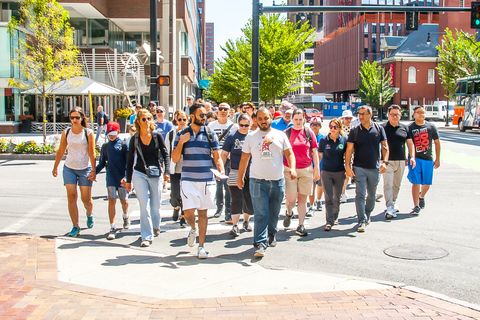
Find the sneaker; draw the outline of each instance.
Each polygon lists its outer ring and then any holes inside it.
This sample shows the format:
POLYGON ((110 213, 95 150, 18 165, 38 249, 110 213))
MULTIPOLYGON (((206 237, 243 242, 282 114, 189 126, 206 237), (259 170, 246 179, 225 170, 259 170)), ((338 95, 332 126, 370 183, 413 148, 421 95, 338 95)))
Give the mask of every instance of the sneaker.
POLYGON ((233 226, 229 233, 232 236, 236 237, 240 235, 240 232, 238 226, 234 225, 236 226, 233 226))
POLYGON ((296 234, 300 236, 307 236, 308 234, 305 230, 304 225, 299 225, 296 230, 296 234))
POLYGON ((394 201, 394 209, 396 213, 400 212, 400 210, 398 206, 396 205, 396 201, 394 201))
POLYGON ((219 211, 215 213, 214 216, 215 218, 219 218, 221 215, 221 211, 219 211))
POLYGON ((337 220, 339 219, 335 220, 334 225, 339 225, 339 220, 337 220))
POLYGON ((167 187, 165 185, 162 190, 162 193, 167 193, 168 191, 167 187))
POLYGON ((196 233, 196 229, 191 229, 188 234, 187 241, 188 246, 192 247, 194 246, 196 242, 196 238, 197 234, 196 233))
POLYGON ((128 217, 127 218, 123 218, 123 229, 129 229, 130 225, 130 221, 128 217))
POLYGON ((259 243, 257 243, 253 246, 255 246, 255 251, 254 256, 257 257, 264 257, 265 255, 265 249, 263 245, 259 243))
POLYGON ((272 234, 268 234, 268 236, 267 243, 269 247, 275 247, 277 244, 277 242, 275 234, 271 233, 272 234))
POLYGON ((383 196, 383 194, 376 194, 376 202, 379 202, 380 200, 383 196))
POLYGON ((312 205, 307 212, 306 215, 308 217, 313 217, 313 214, 314 216, 316 210, 315 209, 312 205))
POLYGON ((395 210, 393 206, 388 206, 385 212, 385 219, 389 220, 390 219, 396 218, 397 216, 395 210))
POLYGON ((323 210, 322 205, 322 204, 321 200, 317 200, 316 203, 316 209, 317 211, 321 211, 323 210))
POLYGON ((340 199, 340 203, 346 203, 347 201, 347 197, 346 192, 344 195, 343 193, 340 199))
POLYGON ((107 236, 107 240, 114 240, 116 237, 116 230, 115 228, 111 228, 110 231, 107 236))
POLYGON ((365 232, 366 228, 366 223, 364 222, 360 222, 362 223, 359 223, 357 230, 359 232, 365 232))
POLYGON ((415 206, 411 212, 410 213, 411 215, 418 216, 420 212, 421 208, 419 206, 415 206))
POLYGON ((288 228, 290 226, 292 217, 293 215, 293 211, 289 216, 288 212, 286 212, 285 217, 283 222, 283 226, 286 228, 288 228))
POLYGON ((153 232, 155 237, 158 237, 160 234, 160 228, 156 229, 155 227, 153 230, 153 232))
POLYGON ((250 227, 249 221, 244 221, 243 224, 243 229, 247 232, 251 232, 252 230, 251 225, 250 227))
POLYGON ((145 240, 141 242, 140 246, 143 247, 149 247, 152 243, 152 241, 146 240, 145 240))
POLYGON ((185 219, 186 218, 182 217, 180 219, 180 228, 186 228, 186 224, 187 224, 185 219))
POLYGON ((179 216, 179 208, 173 210, 172 220, 176 222, 178 220, 179 216))
POLYGON ((92 228, 94 225, 94 220, 93 215, 88 216, 87 214, 87 226, 88 228, 92 228))
POLYGON ((204 259, 208 258, 208 252, 205 251, 204 247, 200 246, 199 245, 198 250, 197 257, 200 259, 204 259))
POLYGON ((425 207, 425 198, 420 197, 419 200, 419 205, 420 209, 424 209, 425 207))
POLYGON ((80 228, 76 227, 78 226, 73 226, 72 230, 67 235, 70 237, 78 237, 76 236, 80 235, 80 228))

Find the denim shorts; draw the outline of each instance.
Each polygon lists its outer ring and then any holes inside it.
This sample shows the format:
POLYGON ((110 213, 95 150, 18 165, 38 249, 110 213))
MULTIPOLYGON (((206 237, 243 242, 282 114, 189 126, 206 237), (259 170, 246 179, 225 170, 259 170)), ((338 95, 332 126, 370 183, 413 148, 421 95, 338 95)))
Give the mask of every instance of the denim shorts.
POLYGON ((92 187, 93 182, 90 180, 88 180, 88 176, 91 172, 92 171, 92 167, 88 167, 85 169, 81 170, 77 170, 71 169, 65 166, 64 165, 63 172, 64 185, 69 184, 75 184, 79 186, 87 186, 92 187))
POLYGON ((124 201, 128 199, 128 192, 125 187, 120 187, 108 186, 107 189, 107 198, 110 199, 115 199, 119 198, 122 201, 124 201), (118 196, 117 198, 117 194, 118 192, 118 196))

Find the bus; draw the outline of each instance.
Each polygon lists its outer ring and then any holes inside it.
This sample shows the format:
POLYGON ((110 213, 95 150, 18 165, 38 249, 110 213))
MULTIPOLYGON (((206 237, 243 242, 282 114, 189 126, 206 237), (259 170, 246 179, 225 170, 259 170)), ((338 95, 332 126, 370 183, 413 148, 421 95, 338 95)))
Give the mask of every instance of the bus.
POLYGON ((459 130, 463 132, 467 129, 479 128, 480 120, 480 75, 475 75, 458 79, 456 84, 455 103, 453 119, 452 123, 458 126, 459 130))

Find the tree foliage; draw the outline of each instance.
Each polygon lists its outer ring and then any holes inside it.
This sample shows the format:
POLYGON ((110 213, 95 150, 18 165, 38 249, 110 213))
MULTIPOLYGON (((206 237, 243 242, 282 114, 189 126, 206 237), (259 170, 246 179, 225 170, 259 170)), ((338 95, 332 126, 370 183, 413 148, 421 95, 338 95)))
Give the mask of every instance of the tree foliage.
POLYGON ((46 98, 68 79, 78 76, 82 74, 81 67, 77 60, 78 51, 73 42, 73 29, 70 25, 68 12, 54 0, 26 0, 21 3, 20 10, 20 17, 17 21, 13 16, 8 25, 9 34, 18 40, 19 47, 15 51, 13 65, 19 69, 21 77, 10 80, 9 85, 23 89, 36 89, 42 96, 42 111, 44 123, 44 142, 46 138, 45 128, 46 114, 46 98))
MULTIPOLYGON (((313 82, 312 78, 313 74, 311 67, 305 68, 304 63, 295 63, 295 58, 312 46, 314 30, 310 28, 309 23, 295 24, 277 14, 260 16, 260 46, 259 59, 260 81, 260 100, 274 103, 274 99, 298 88, 301 82, 313 82)), ((235 40, 229 40, 222 49, 226 56, 222 59, 216 61, 215 72, 211 79, 211 94, 219 101, 229 101, 234 104, 249 100, 250 96, 251 81, 252 31, 252 25, 251 21, 242 29, 243 37, 235 40)))
POLYGON ((385 102, 390 100, 393 96, 395 92, 391 86, 390 88, 391 76, 387 71, 377 65, 376 61, 371 62, 367 61, 363 61, 359 71, 360 77, 357 81, 358 94, 362 101, 377 109, 382 108, 385 102), (382 103, 380 103, 380 92, 382 99, 382 103))
POLYGON ((436 47, 437 48, 440 61, 437 69, 440 77, 444 85, 445 90, 449 93, 449 100, 455 92, 456 79, 476 74, 480 74, 480 47, 475 41, 475 36, 466 33, 461 30, 455 30, 455 38, 451 29, 445 28, 446 33, 443 37, 443 44, 436 47))

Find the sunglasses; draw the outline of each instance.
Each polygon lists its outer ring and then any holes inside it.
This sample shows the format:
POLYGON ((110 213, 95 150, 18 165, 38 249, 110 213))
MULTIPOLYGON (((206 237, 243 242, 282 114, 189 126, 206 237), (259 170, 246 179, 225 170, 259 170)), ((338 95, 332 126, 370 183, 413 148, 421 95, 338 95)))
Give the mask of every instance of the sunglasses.
POLYGON ((70 119, 73 120, 80 120, 81 118, 81 116, 70 116, 70 119))
POLYGON ((219 111, 227 111, 230 109, 226 108, 221 107, 223 108, 218 108, 219 111))
POLYGON ((192 101, 192 99, 187 99, 187 101, 192 101))
POLYGON ((332 130, 338 130, 338 126, 334 126, 330 125, 329 128, 332 130))
POLYGON ((244 109, 251 109, 253 108, 249 106, 245 106, 244 109))
POLYGON ((239 127, 248 127, 251 125, 247 124, 239 124, 239 127))
POLYGON ((140 119, 144 122, 146 121, 150 121, 153 119, 150 117, 146 118, 144 118, 140 119))
POLYGON ((176 120, 178 121, 181 122, 179 121, 184 122, 188 120, 185 118, 180 118, 176 120))
POLYGON ((197 115, 201 118, 205 118, 206 117, 206 113, 201 113, 197 115))
POLYGON ((319 126, 321 125, 317 123, 314 123, 310 124, 310 126, 319 126))
POLYGON ((157 110, 156 113, 163 113, 163 110, 157 110))

